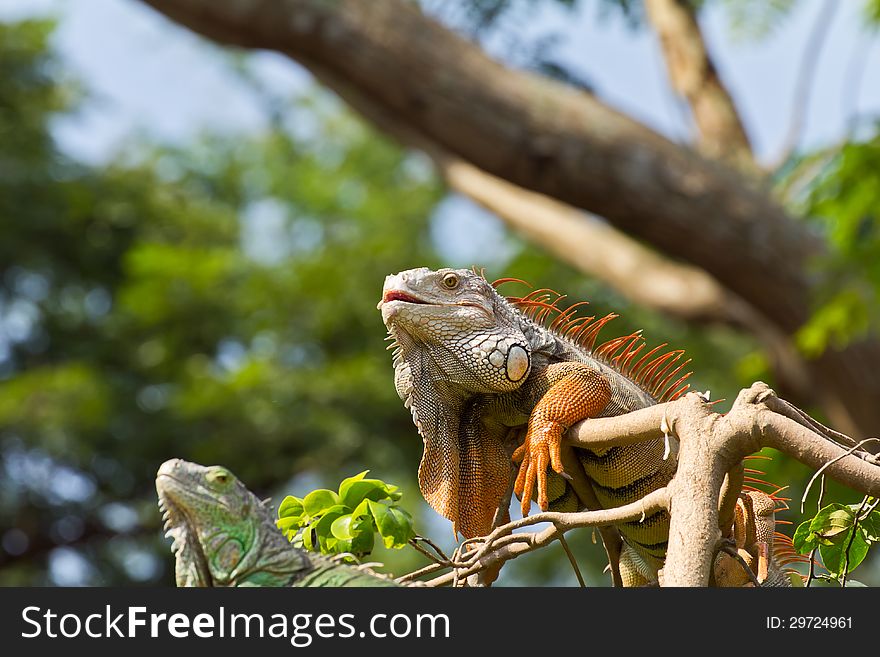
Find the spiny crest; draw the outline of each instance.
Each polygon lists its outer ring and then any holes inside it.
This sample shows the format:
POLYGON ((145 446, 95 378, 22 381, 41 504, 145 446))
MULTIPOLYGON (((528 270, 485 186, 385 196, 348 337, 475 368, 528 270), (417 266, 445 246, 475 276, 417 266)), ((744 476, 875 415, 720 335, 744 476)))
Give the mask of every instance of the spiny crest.
MULTIPOLYGON (((684 382, 691 376, 691 372, 682 372, 692 359, 683 359, 684 350, 663 351, 667 344, 662 344, 642 355, 646 343, 640 331, 596 344, 599 333, 603 327, 618 316, 614 312, 599 318, 592 316, 579 316, 578 309, 589 302, 575 303, 564 309, 559 304, 567 297, 548 288, 540 288, 520 297, 509 296, 505 298, 527 317, 561 337, 574 343, 590 352, 592 356, 609 365, 621 374, 634 382, 660 402, 672 401, 685 393, 691 386, 684 382)), ((523 281, 511 277, 493 281, 492 286, 496 288, 505 283, 514 282, 528 285, 523 281)))
MULTIPOLYGON (((776 513, 789 510, 790 497, 786 497, 781 495, 789 486, 779 486, 773 483, 760 478, 766 474, 763 470, 759 470, 755 468, 745 467, 743 480, 745 484, 741 487, 743 491, 757 491, 763 493, 772 499, 776 504, 776 513)), ((744 460, 773 460, 770 456, 762 454, 754 454, 744 457, 744 460)), ((777 520, 777 524, 791 524, 789 521, 777 520)))
MULTIPOLYGON (((743 491, 755 491, 762 492, 773 500, 776 505, 775 514, 789 510, 789 502, 791 498, 780 495, 788 486, 780 487, 761 478, 765 475, 765 471, 750 467, 744 467, 744 480, 743 491)), ((781 568, 794 563, 810 563, 810 558, 797 552, 790 537, 781 532, 774 531, 773 552, 774 559, 781 568)), ((773 458, 765 454, 754 454, 743 458, 747 461, 762 460, 769 461, 773 458)), ((792 525, 791 521, 775 518, 776 525, 792 525)))
MULTIPOLYGON (((782 532, 774 532, 773 545, 773 554, 774 560, 780 567, 784 567, 794 563, 811 563, 810 556, 798 553, 793 544, 793 540, 782 532)), ((821 565, 814 560, 812 561, 816 565, 821 565)), ((797 572, 792 569, 791 572, 797 572)))

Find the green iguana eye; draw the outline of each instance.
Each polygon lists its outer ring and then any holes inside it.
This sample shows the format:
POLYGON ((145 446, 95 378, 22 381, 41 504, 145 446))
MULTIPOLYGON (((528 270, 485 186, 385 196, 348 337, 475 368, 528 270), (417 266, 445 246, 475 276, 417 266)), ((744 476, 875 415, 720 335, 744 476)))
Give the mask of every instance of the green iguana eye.
POLYGON ((227 470, 220 468, 209 472, 206 476, 209 483, 223 485, 229 482, 231 475, 227 470))
POLYGON ((459 278, 456 274, 452 273, 448 273, 442 278, 443 285, 447 288, 451 290, 456 288, 459 284, 459 278))

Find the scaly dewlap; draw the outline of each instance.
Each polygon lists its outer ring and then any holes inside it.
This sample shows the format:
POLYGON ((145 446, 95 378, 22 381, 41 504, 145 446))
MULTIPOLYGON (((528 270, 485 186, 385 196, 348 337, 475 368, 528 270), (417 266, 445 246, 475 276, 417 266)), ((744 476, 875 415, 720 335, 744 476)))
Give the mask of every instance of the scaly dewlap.
POLYGON ((513 460, 521 464, 513 492, 521 499, 523 516, 528 515, 531 499, 537 489, 537 503, 543 511, 549 508, 547 486, 547 469, 549 465, 558 474, 564 473, 560 452, 563 433, 576 422, 599 415, 611 400, 611 388, 607 379, 595 370, 581 363, 566 363, 553 366, 550 375, 550 387, 535 406, 530 417, 525 442, 513 453, 513 460))

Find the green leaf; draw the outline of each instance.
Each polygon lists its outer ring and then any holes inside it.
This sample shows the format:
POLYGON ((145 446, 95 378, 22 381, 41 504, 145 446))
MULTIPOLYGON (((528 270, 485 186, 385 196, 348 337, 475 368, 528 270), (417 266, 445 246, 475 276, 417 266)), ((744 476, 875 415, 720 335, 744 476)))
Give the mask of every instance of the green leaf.
MULTIPOLYGON (((353 518, 348 525, 346 532, 339 531, 342 533, 348 533, 352 537, 347 539, 339 538, 336 545, 335 550, 337 553, 348 552, 359 556, 367 554, 372 551, 374 544, 373 522, 371 517, 367 516, 362 518, 353 518)), ((342 518, 349 518, 352 516, 345 516, 342 518)))
POLYGON ((307 550, 312 551, 316 551, 315 545, 313 541, 314 537, 313 532, 313 528, 310 526, 304 529, 301 534, 302 540, 302 546, 307 550))
POLYGON ((340 497, 343 503, 353 508, 365 499, 371 499, 377 501, 386 497, 384 489, 384 482, 372 479, 368 479, 349 483, 346 487, 345 482, 340 488, 340 497))
POLYGON ((333 491, 325 489, 318 489, 309 493, 303 500, 303 505, 305 512, 312 516, 318 515, 327 509, 340 503, 338 495, 333 491))
POLYGON ((314 551, 319 551, 324 554, 333 553, 337 539, 333 536, 331 531, 332 523, 340 516, 346 513, 348 509, 341 505, 335 505, 324 510, 320 516, 312 521, 305 529, 302 533, 304 538, 303 542, 305 548, 314 551))
POLYGON ((860 522, 860 526, 866 541, 871 542, 876 542, 880 541, 880 510, 873 510, 865 519, 860 522))
POLYGON ((364 476, 370 471, 365 471, 346 479, 339 486, 339 496, 343 503, 353 508, 365 499, 377 501, 387 498, 393 500, 399 499, 401 494, 397 486, 391 485, 377 479, 365 479, 364 476))
POLYGON ((832 538, 852 527, 855 519, 855 514, 848 510, 837 510, 830 514, 825 519, 821 527, 816 527, 815 522, 810 525, 822 537, 828 539, 832 538))
POLYGON ((839 576, 845 572, 850 573, 864 560, 869 548, 869 544, 864 538, 861 532, 851 528, 847 533, 841 534, 830 544, 820 544, 819 549, 824 565, 831 572, 839 576))
POLYGON ((810 530, 812 519, 803 522, 798 526, 793 536, 792 540, 794 548, 801 554, 808 554, 817 547, 818 543, 816 534, 810 530))
POLYGON ((372 520, 369 518, 361 518, 355 520, 352 524, 352 532, 354 536, 348 550, 354 554, 359 555, 365 555, 372 551, 374 546, 374 536, 372 520))
POLYGON ((324 510, 320 517, 312 525, 315 529, 319 538, 322 537, 330 536, 332 523, 339 517, 349 512, 348 508, 340 504, 336 504, 324 510))
POLYGON ((855 520, 855 514, 849 507, 835 503, 822 508, 810 523, 810 531, 816 534, 818 542, 823 545, 831 545, 835 537, 845 532, 852 527, 855 520))
MULTIPOLYGON (((834 503, 822 508, 809 523, 809 537, 800 536, 803 524, 798 529, 795 536, 798 541, 804 543, 814 542, 819 544, 819 551, 825 566, 833 576, 838 577, 853 570, 863 561, 868 551, 869 543, 864 528, 856 525, 858 507, 834 503)), ((873 522, 869 528, 869 532, 874 530, 873 522)))
POLYGON ((338 539, 350 541, 355 537, 351 530, 351 526, 354 520, 355 520, 351 514, 345 514, 336 518, 331 525, 331 534, 338 539))
POLYGON ((278 518, 293 517, 297 517, 303 514, 304 508, 302 499, 294 496, 286 496, 279 506, 278 513, 278 518))
POLYGON ((370 500, 362 500, 358 505, 351 514, 355 518, 368 517, 372 519, 372 513, 369 507, 370 500))
POLYGON ((401 548, 415 535, 412 525, 412 520, 407 512, 399 508, 386 505, 378 502, 368 501, 369 506, 376 524, 379 533, 383 539, 384 545, 388 548, 401 548))
POLYGON ((280 518, 276 521, 276 525, 284 532, 297 529, 301 526, 300 521, 300 516, 295 517, 280 518))

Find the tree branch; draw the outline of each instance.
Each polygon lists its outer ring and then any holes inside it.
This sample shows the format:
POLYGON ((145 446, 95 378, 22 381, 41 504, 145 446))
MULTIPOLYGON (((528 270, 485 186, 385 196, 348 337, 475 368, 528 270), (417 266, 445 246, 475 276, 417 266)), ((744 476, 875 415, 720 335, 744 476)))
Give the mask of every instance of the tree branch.
POLYGON ((658 36, 666 62, 670 80, 674 89, 687 99, 699 133, 697 148, 708 157, 723 160, 748 172, 754 172, 755 168, 751 146, 733 99, 719 77, 704 40, 692 4, 684 0, 646 0, 647 15, 658 36))
MULTIPOLYGON (((420 13, 412 4, 401 0, 340 0, 330 3, 318 0, 142 0, 184 25, 221 43, 280 51, 341 86, 330 87, 344 95, 346 89, 366 97, 394 120, 489 174, 602 216, 618 228, 668 254, 704 269, 726 288, 743 299, 785 335, 795 331, 810 317, 812 292, 818 282, 808 264, 824 253, 824 243, 803 225, 793 220, 767 193, 721 165, 696 156, 581 91, 534 74, 507 69, 472 44, 420 13)), ((830 351, 809 364, 810 389, 834 422, 846 432, 864 435, 880 424, 880 341, 873 337, 841 351, 830 351)))

